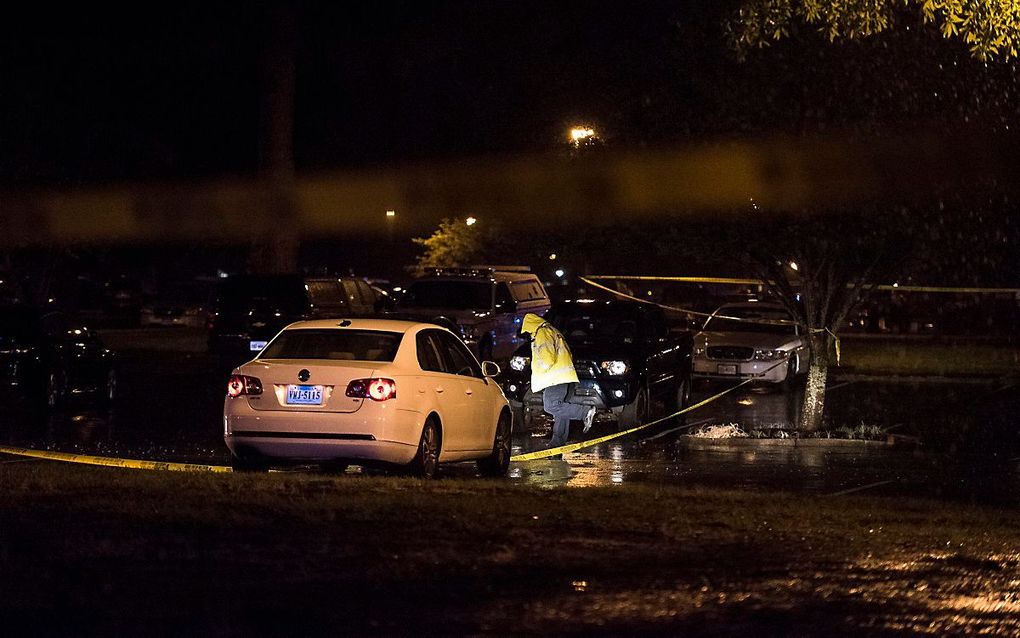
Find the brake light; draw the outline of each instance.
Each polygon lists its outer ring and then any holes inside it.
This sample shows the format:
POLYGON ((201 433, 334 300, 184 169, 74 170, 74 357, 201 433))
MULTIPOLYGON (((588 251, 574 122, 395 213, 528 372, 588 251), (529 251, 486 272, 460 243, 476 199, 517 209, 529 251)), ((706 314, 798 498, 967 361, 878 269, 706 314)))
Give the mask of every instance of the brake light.
POLYGON ((243 395, 259 395, 263 393, 261 382, 258 378, 244 375, 232 375, 228 381, 227 392, 228 396, 233 397, 237 397, 243 395))
POLYGON ((380 402, 388 400, 396 397, 396 386, 394 381, 390 379, 380 378, 374 378, 372 379, 359 379, 351 381, 348 386, 346 392, 346 396, 356 398, 365 398, 380 402))

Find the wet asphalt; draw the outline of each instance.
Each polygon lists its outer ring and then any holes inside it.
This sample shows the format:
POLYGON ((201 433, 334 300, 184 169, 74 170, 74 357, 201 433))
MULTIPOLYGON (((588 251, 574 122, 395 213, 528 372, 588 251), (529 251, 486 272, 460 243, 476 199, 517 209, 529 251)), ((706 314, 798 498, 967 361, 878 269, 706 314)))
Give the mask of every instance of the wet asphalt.
MULTIPOLYGON (((789 392, 749 386, 728 394, 680 419, 672 419, 642 431, 564 455, 563 459, 511 463, 510 481, 550 488, 577 488, 617 485, 630 482, 804 492, 833 497, 853 493, 910 495, 984 502, 1010 506, 1020 505, 1020 453, 1016 453, 1016 388, 1001 380, 942 379, 928 381, 850 377, 831 376, 827 398, 828 427, 857 440, 789 437, 798 416, 803 389, 789 392), (745 432, 749 437, 718 439, 696 435, 722 429, 745 432)), ((129 350, 119 353, 119 397, 111 409, 99 409, 88 399, 77 399, 56 410, 42 410, 5 391, 0 419, 0 439, 5 445, 153 460, 226 464, 229 457, 222 440, 222 403, 226 379, 236 361, 211 356, 192 348, 192 352, 161 350, 129 350)), ((530 429, 514 432, 514 454, 541 449, 548 445, 549 429, 541 420, 530 429)), ((572 430, 571 442, 613 434, 617 426, 608 415, 600 415, 590 433, 582 433, 579 424, 572 430)), ((443 476, 468 478, 475 475, 473 463, 444 466, 443 476)), ((694 402, 727 389, 726 384, 696 385, 694 402)))

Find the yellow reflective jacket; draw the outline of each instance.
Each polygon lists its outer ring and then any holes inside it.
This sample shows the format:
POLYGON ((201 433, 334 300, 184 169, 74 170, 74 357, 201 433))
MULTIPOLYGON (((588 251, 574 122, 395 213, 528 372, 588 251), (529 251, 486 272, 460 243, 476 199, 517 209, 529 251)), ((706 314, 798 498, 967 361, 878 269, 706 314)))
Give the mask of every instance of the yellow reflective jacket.
POLYGON ((562 334, 540 316, 529 313, 523 319, 521 333, 532 333, 531 382, 532 391, 537 392, 551 386, 566 383, 577 383, 578 379, 570 351, 562 334))

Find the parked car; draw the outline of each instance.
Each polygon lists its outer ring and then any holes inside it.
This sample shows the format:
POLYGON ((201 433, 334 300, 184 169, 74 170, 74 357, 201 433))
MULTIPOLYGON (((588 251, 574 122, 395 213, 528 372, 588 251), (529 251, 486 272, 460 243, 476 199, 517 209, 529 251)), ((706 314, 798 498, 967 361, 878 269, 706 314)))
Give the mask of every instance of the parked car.
POLYGON ((694 340, 694 377, 710 379, 739 379, 756 378, 763 383, 791 385, 798 375, 806 374, 810 360, 810 342, 782 303, 743 302, 722 305, 714 311, 694 340))
POLYGON ((200 282, 175 282, 160 290, 156 298, 142 306, 140 322, 143 327, 154 326, 180 326, 198 328, 205 326, 213 303, 213 288, 211 284, 200 282))
MULTIPOLYGON (((691 386, 691 333, 687 331, 674 332, 669 329, 664 315, 659 307, 628 301, 597 301, 582 299, 557 303, 544 317, 566 337, 580 382, 567 397, 568 401, 595 406, 601 410, 610 410, 622 430, 649 421, 659 405, 666 415, 688 405, 691 386)), ((542 410, 542 394, 530 391, 530 344, 523 344, 509 361, 509 369, 500 377, 504 389, 522 422, 542 410)))
POLYGON ((423 477, 432 477, 439 462, 476 460, 482 475, 505 476, 509 465, 512 418, 506 399, 493 378, 500 370, 492 361, 479 364, 459 338, 446 329, 431 324, 375 319, 301 321, 285 328, 253 360, 236 368, 229 382, 224 405, 225 437, 235 470, 259 470, 275 464, 318 463, 337 471, 349 464, 379 463, 402 466, 423 477))
POLYGON ((295 274, 291 275, 245 275, 227 278, 221 282, 218 288, 213 312, 208 321, 208 351, 220 354, 250 355, 261 350, 272 337, 288 324, 305 319, 340 317, 346 318, 370 316, 375 312, 376 295, 366 282, 354 277, 310 277, 295 274))
POLYGON ((542 315, 550 308, 550 300, 540 280, 525 267, 478 266, 480 267, 435 269, 410 284, 398 302, 396 316, 404 318, 435 322, 454 330, 481 360, 506 361, 521 344, 520 327, 525 314, 532 313, 542 315))
POLYGON ((13 305, 0 311, 0 380, 22 397, 54 408, 70 397, 81 396, 111 403, 116 391, 116 378, 113 354, 92 331, 73 322, 62 312, 25 305, 13 305))

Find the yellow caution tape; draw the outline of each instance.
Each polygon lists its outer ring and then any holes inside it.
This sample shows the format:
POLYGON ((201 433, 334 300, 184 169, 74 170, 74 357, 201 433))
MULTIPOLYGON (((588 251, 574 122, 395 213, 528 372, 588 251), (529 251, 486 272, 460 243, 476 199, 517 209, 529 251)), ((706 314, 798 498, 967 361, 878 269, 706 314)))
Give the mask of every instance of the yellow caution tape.
POLYGON ((643 430, 660 423, 692 411, 717 400, 723 396, 753 381, 786 362, 780 361, 753 377, 747 379, 723 391, 685 408, 655 420, 629 429, 604 436, 575 443, 512 456, 511 461, 526 461, 542 459, 590 447, 643 430))
POLYGON ((181 463, 139 460, 65 453, 16 447, 0 446, 0 453, 58 461, 92 465, 119 467, 135 469, 186 472, 213 473, 232 472, 232 468, 225 466, 181 463))
POLYGON ((613 289, 595 282, 591 279, 580 275, 579 279, 589 285, 603 290, 620 297, 669 310, 697 316, 711 317, 743 322, 770 325, 797 325, 796 321, 779 319, 775 320, 746 318, 712 313, 701 312, 689 309, 671 306, 647 300, 619 291, 613 289))

